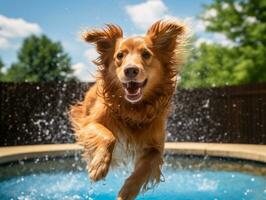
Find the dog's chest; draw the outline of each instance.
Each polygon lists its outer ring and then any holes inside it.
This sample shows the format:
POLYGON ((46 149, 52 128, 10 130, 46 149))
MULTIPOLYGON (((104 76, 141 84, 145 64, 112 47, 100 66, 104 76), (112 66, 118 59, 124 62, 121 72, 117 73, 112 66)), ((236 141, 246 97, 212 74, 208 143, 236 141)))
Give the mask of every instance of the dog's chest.
POLYGON ((127 145, 125 141, 122 142, 121 139, 120 141, 116 143, 114 148, 113 153, 112 159, 114 163, 119 165, 122 164, 127 164, 133 161, 134 160, 135 150, 131 145, 127 145))

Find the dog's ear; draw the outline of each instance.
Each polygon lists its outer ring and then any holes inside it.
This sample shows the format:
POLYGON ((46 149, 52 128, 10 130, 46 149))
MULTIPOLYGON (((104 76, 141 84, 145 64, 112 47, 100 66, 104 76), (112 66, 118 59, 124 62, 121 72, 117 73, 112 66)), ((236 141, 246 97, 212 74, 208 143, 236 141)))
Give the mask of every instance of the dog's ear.
POLYGON ((115 49, 116 40, 123 37, 123 32, 121 28, 119 26, 111 24, 107 24, 105 28, 101 29, 94 29, 83 32, 82 37, 83 40, 87 42, 92 43, 96 46, 96 49, 99 54, 99 58, 93 61, 96 65, 101 66, 107 66, 109 61, 109 59, 111 59, 115 49))
POLYGON ((163 53, 169 53, 174 51, 181 40, 179 39, 184 36, 185 32, 185 26, 180 23, 173 20, 162 20, 155 22, 148 30, 147 35, 151 40, 153 46, 155 50, 163 53))

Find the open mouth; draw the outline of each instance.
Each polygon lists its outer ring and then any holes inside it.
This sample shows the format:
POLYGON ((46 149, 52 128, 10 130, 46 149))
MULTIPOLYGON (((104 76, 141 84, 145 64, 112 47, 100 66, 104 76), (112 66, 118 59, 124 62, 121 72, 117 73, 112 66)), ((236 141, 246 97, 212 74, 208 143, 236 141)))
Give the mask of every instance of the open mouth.
POLYGON ((134 103, 138 102, 141 98, 142 97, 143 89, 147 82, 147 79, 144 80, 146 81, 141 82, 137 82, 131 81, 124 83, 123 82, 123 87, 125 91, 125 97, 129 102, 134 103))

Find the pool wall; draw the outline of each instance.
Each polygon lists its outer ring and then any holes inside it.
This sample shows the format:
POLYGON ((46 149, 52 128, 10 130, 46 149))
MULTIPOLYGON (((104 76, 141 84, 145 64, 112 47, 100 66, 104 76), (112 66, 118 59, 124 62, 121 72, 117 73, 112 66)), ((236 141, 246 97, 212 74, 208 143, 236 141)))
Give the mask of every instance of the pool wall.
MULTIPOLYGON (((165 143, 165 153, 172 153, 184 155, 193 155, 204 156, 219 157, 234 158, 248 160, 256 161, 266 163, 266 145, 254 145, 232 144, 225 144, 203 143, 165 143)), ((79 154, 82 150, 82 147, 76 144, 51 144, 49 145, 30 145, 11 147, 0 147, 0 163, 4 163, 24 159, 35 158, 35 157, 47 155, 50 156, 70 156, 75 154, 79 154)))

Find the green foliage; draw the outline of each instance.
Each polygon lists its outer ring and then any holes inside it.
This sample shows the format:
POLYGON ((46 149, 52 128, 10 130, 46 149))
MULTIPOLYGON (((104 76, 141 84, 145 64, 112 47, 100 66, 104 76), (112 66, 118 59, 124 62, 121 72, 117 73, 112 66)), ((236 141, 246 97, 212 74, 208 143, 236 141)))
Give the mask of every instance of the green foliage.
POLYGON ((207 30, 214 32, 221 32, 225 34, 228 38, 242 46, 245 45, 261 45, 266 44, 266 34, 265 36, 266 28, 266 0, 215 0, 212 4, 206 7, 207 10, 216 10, 218 16, 213 17, 202 15, 202 19, 208 22, 207 30))
POLYGON ((4 80, 3 79, 3 75, 4 76, 3 72, 4 62, 3 64, 1 57, 0 59, 0 81, 4 80))
POLYGON ((66 80, 73 79, 72 74, 71 64, 71 60, 67 53, 64 52, 62 47, 60 43, 51 41, 49 38, 43 35, 38 37, 33 35, 24 40, 21 48, 18 53, 18 62, 11 65, 7 72, 5 79, 7 81, 13 81, 17 82, 28 81, 32 82, 43 81, 66 80))
POLYGON ((191 56, 183 71, 183 78, 181 84, 184 87, 203 87, 228 85, 256 82, 266 82, 266 22, 266 1, 254 0, 216 0, 211 4, 206 6, 206 11, 210 11, 214 11, 216 16, 206 15, 206 12, 201 17, 208 25, 207 30, 211 32, 223 33, 227 38, 231 40, 233 44, 231 47, 227 47, 216 44, 203 44, 195 49, 191 54, 191 56))

